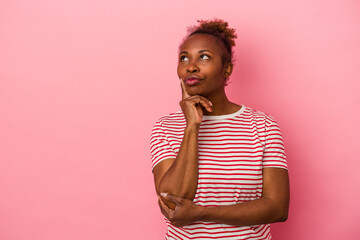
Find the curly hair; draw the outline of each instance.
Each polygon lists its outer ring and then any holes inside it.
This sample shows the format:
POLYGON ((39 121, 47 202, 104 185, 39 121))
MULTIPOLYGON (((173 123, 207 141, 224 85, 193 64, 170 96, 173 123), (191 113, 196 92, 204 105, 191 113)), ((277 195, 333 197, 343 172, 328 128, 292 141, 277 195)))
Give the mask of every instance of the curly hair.
POLYGON ((214 36, 223 43, 223 45, 225 48, 224 55, 222 56, 222 60, 223 64, 228 63, 232 63, 234 59, 233 58, 233 48, 235 45, 235 39, 237 36, 234 29, 229 27, 227 22, 221 19, 216 18, 212 20, 197 20, 198 25, 191 26, 187 28, 187 36, 184 38, 179 46, 179 49, 187 38, 195 34, 199 33, 208 34, 214 36))

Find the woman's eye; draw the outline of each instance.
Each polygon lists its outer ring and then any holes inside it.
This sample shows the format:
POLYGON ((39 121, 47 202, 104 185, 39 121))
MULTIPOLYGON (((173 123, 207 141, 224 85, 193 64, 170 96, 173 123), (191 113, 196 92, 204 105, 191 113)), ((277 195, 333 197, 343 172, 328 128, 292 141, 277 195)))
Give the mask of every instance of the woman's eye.
POLYGON ((187 61, 189 59, 185 56, 180 56, 180 61, 187 61))
POLYGON ((211 58, 208 56, 208 55, 204 54, 200 56, 202 60, 207 60, 211 58))

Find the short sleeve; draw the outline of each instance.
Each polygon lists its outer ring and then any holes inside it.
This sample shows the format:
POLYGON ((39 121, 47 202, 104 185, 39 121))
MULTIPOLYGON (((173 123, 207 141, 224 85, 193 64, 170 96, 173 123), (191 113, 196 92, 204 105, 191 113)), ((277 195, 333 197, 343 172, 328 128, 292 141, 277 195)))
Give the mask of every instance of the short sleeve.
POLYGON ((276 167, 281 168, 288 169, 283 141, 282 135, 279 127, 277 122, 273 119, 269 118, 267 118, 265 124, 266 128, 265 137, 265 143, 263 155, 263 165, 262 163, 263 168, 268 167, 276 167))
POLYGON ((152 170, 153 170, 155 166, 163 160, 170 158, 176 158, 177 155, 171 147, 169 142, 165 134, 164 128, 163 127, 160 121, 158 121, 153 128, 151 135, 150 144, 150 149, 152 165, 152 170))

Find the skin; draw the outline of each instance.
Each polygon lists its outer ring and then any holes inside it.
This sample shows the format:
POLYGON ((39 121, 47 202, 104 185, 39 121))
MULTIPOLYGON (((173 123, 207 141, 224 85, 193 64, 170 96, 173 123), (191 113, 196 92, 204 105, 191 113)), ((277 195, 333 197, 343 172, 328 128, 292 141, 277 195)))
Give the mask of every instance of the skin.
POLYGON ((222 64, 222 57, 225 50, 223 43, 213 36, 205 34, 194 34, 184 41, 184 42, 180 49, 177 72, 180 79, 185 79, 186 76, 192 75, 196 75, 201 79, 200 83, 195 86, 189 86, 185 85, 185 91, 191 96, 202 96, 209 100, 213 105, 213 111, 209 112, 204 109, 203 113, 206 115, 221 115, 235 112, 240 109, 240 106, 229 101, 225 93, 225 79, 231 75, 233 68, 233 64, 229 62, 230 63, 222 64))
POLYGON ((285 221, 288 215, 289 201, 289 182, 287 170, 276 168, 263 168, 263 193, 261 198, 244 203, 214 207, 203 207, 195 205, 192 201, 195 197, 198 177, 198 148, 197 137, 203 115, 220 115, 233 113, 239 110, 240 106, 229 101, 225 93, 225 79, 231 75, 233 67, 232 63, 222 63, 222 57, 224 53, 224 48, 222 44, 216 37, 205 34, 194 34, 185 40, 180 49, 179 60, 177 71, 182 91, 182 99, 179 103, 184 114, 187 123, 177 158, 163 160, 154 169, 154 178, 156 190, 159 197, 159 206, 163 215, 175 226, 181 227, 196 221, 213 222, 241 226, 245 226, 285 221), (196 75, 202 80, 194 86, 186 85, 183 80, 190 75, 196 75))

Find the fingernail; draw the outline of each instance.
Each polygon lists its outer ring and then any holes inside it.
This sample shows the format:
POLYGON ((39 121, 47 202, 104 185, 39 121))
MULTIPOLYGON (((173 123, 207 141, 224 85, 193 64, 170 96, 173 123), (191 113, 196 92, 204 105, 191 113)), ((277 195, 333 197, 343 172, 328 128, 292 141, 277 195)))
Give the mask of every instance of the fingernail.
POLYGON ((212 101, 209 101, 210 105, 212 106, 214 105, 210 102, 212 101))
POLYGON ((167 193, 160 193, 161 196, 165 198, 167 197, 167 193))

